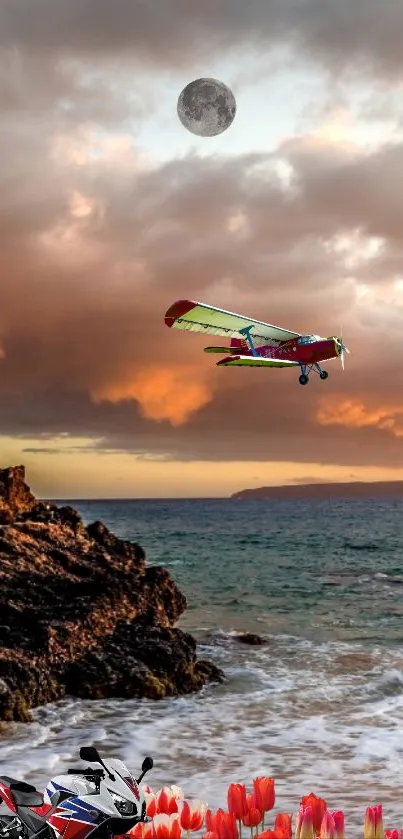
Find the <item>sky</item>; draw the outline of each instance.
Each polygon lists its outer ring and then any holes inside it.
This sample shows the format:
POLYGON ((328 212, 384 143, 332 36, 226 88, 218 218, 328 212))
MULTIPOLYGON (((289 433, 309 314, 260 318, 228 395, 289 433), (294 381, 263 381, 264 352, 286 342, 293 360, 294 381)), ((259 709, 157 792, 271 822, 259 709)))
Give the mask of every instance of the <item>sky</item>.
POLYGON ((224 496, 247 487, 301 482, 403 479, 403 79, 401 62, 402 0, 190 0, 3 0, 0 6, 0 463, 6 466, 25 463, 28 481, 38 496, 55 498, 224 496), (203 351, 205 337, 166 329, 165 309, 182 297, 219 306, 299 332, 327 336, 341 333, 349 349, 344 374, 337 360, 329 362, 327 382, 315 377, 302 389, 295 370, 221 369, 203 351), (201 76, 216 77, 233 89, 238 109, 232 127, 216 138, 198 138, 180 125, 175 106, 184 85, 201 76))

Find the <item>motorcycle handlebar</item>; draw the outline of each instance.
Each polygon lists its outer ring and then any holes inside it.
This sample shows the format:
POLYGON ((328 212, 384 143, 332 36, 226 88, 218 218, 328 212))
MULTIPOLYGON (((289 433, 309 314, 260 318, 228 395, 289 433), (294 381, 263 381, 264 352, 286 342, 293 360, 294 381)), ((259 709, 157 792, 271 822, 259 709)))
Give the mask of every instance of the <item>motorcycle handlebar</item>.
POLYGON ((75 769, 76 768, 72 768, 67 770, 67 774, 72 775, 78 775, 98 777, 104 777, 103 769, 93 769, 89 768, 83 769, 79 768, 75 769))

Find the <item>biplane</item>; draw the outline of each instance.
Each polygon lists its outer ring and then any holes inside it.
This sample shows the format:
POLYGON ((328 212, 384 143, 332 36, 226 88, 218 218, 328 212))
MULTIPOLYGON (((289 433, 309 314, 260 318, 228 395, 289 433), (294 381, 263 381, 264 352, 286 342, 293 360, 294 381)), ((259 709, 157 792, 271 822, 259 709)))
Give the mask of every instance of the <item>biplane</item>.
POLYGON ((207 346, 204 351, 208 353, 219 353, 227 356, 217 362, 217 366, 230 367, 240 366, 281 368, 292 367, 300 367, 299 384, 308 385, 310 372, 315 371, 323 381, 328 378, 328 372, 320 366, 320 362, 339 358, 344 370, 344 353, 350 353, 341 337, 322 338, 317 335, 306 335, 288 330, 238 314, 198 302, 181 300, 172 304, 165 314, 165 323, 169 328, 229 338, 230 346, 207 346))

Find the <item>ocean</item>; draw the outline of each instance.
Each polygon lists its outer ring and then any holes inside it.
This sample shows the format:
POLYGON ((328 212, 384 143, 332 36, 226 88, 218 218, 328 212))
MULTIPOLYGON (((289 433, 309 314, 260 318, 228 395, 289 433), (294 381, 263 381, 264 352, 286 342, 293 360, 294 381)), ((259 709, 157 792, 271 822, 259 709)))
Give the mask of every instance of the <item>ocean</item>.
POLYGON ((386 827, 403 827, 401 780, 403 776, 403 501, 236 501, 221 500, 180 500, 71 502, 88 522, 100 518, 119 536, 139 542, 145 549, 150 563, 166 566, 188 599, 188 609, 178 624, 193 633, 200 643, 199 654, 216 661, 227 673, 227 682, 194 696, 154 703, 148 701, 62 702, 36 711, 33 726, 16 725, 0 737, 0 770, 43 787, 48 778, 77 763, 79 745, 93 744, 106 754, 120 757, 136 770, 147 753, 156 763, 147 780, 154 789, 174 782, 184 788, 187 797, 201 797, 213 807, 226 806, 226 792, 229 782, 247 782, 259 774, 276 777, 277 811, 296 812, 301 795, 314 791, 326 799, 330 808, 344 808, 348 829, 361 836, 365 806, 383 802, 386 827), (268 640, 263 647, 248 647, 237 642, 237 633, 256 632, 268 640))

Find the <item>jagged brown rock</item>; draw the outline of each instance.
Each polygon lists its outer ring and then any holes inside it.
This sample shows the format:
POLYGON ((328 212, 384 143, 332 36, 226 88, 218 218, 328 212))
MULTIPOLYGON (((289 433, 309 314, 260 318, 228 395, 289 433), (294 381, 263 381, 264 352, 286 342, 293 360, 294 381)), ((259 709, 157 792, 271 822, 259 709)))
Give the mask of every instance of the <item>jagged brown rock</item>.
POLYGON ((17 467, 0 470, 0 523, 7 523, 11 522, 17 513, 27 512, 31 511, 37 502, 30 489, 25 482, 25 470, 24 466, 17 466, 17 467))
POLYGON ((255 633, 244 633, 239 635, 235 636, 235 640, 239 643, 252 646, 258 646, 263 645, 266 643, 265 639, 261 636, 255 633))
POLYGON ((67 694, 83 698, 134 697, 160 698, 194 692, 210 681, 221 681, 224 675, 213 663, 197 660, 195 639, 174 626, 186 607, 186 599, 165 569, 148 565, 141 546, 116 538, 101 521, 86 526, 74 508, 38 502, 26 484, 24 466, 0 470, 0 720, 30 721, 32 708, 61 698, 67 694))

